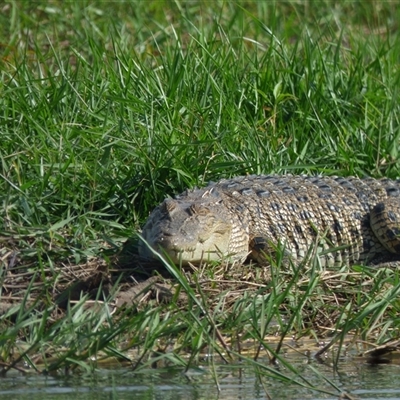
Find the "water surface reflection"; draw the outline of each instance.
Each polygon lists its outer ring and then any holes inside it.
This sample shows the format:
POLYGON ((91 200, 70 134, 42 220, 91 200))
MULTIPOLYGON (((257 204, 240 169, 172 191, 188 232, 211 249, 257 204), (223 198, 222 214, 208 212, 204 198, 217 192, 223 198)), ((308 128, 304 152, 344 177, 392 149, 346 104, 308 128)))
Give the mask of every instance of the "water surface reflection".
MULTIPOLYGON (((400 399, 400 384, 397 379, 400 369, 399 365, 370 365, 353 361, 340 362, 337 372, 329 363, 319 363, 315 360, 300 359, 294 364, 304 378, 304 384, 324 390, 324 393, 279 380, 254 366, 241 364, 208 366, 192 369, 185 375, 181 369, 157 369, 134 373, 126 369, 103 369, 92 374, 54 377, 36 376, 24 376, 14 372, 0 380, 0 396, 1 400, 22 399, 36 400, 49 398, 84 400, 116 399, 165 400, 197 400, 208 399, 229 400, 236 399, 251 400, 271 398, 276 399, 338 399, 341 390, 360 399, 400 399)), ((279 370, 287 376, 292 375, 284 367, 279 370)))

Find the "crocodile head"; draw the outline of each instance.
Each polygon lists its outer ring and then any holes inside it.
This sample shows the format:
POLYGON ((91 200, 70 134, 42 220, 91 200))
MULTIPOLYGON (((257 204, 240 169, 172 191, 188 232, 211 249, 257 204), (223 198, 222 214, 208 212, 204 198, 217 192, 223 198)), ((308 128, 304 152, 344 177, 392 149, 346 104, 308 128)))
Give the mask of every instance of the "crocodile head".
POLYGON ((189 263, 197 264, 203 261, 219 260, 232 252, 231 248, 233 225, 230 215, 220 198, 213 196, 207 196, 205 192, 202 198, 194 199, 184 196, 173 199, 167 199, 151 213, 142 231, 142 237, 147 244, 141 240, 139 247, 139 254, 146 258, 154 258, 155 256, 148 246, 161 253, 166 253, 174 263, 185 265, 189 263))

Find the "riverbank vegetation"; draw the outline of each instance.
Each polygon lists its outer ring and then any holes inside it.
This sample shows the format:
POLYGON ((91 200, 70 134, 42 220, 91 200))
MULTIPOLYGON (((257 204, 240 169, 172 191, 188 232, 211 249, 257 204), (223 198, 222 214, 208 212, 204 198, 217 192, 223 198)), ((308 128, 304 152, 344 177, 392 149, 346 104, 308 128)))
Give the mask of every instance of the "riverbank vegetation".
POLYGON ((11 1, 1 5, 0 62, 0 189, 0 367, 4 375, 9 369, 53 373, 62 370, 95 368, 111 358, 138 370, 164 364, 187 368, 200 364, 241 360, 252 364, 260 372, 315 389, 282 355, 310 337, 336 364, 346 349, 370 342, 372 347, 397 338, 399 326, 399 275, 396 268, 346 267, 327 272, 313 259, 301 268, 282 265, 279 255, 270 268, 249 265, 239 268, 222 264, 202 266, 186 272, 166 262, 159 268, 137 259, 134 245, 140 228, 151 210, 167 196, 220 178, 246 174, 289 173, 398 177, 400 70, 399 10, 397 2, 335 2, 326 0, 317 2, 136 1, 116 2, 11 1), (269 356, 270 365, 258 362, 261 354, 269 356))

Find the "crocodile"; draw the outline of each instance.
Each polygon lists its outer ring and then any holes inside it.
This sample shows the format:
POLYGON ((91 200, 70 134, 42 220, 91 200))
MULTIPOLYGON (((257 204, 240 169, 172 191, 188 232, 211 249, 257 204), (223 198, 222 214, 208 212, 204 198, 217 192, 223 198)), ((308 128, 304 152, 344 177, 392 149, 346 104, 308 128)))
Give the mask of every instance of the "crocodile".
POLYGON ((280 245, 284 250, 284 254, 297 264, 308 258, 311 250, 315 251, 321 266, 351 265, 356 263, 373 264, 400 259, 400 180, 349 177, 293 175, 248 175, 212 182, 204 188, 188 190, 174 198, 167 198, 150 214, 142 230, 138 254, 145 258, 157 258, 157 253, 166 255, 174 262, 184 265, 224 259, 234 263, 242 263, 249 257, 261 262, 266 262, 276 255, 280 245))

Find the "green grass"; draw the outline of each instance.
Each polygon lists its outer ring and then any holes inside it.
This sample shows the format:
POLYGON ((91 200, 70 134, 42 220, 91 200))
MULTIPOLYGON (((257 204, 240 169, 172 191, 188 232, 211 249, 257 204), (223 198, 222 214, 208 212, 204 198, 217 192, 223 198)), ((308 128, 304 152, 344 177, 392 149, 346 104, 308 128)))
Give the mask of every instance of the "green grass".
MULTIPOLYGON (((32 274, 30 282, 42 282, 41 309, 27 304, 10 323, 9 314, 1 315, 0 352, 6 370, 19 363, 18 354, 37 370, 86 365, 89 358, 97 354, 129 358, 124 350, 136 347, 139 356, 132 358, 135 368, 145 368, 157 359, 186 367, 197 361, 206 345, 217 355, 227 352, 222 337, 250 337, 266 346, 262 339, 274 329, 282 333, 318 337, 325 322, 334 328, 339 336, 355 332, 365 339, 374 331, 380 343, 395 336, 399 328, 397 271, 354 268, 325 283, 317 269, 300 276, 296 271, 273 274, 271 284, 260 271, 250 269, 251 279, 261 287, 256 292, 236 298, 227 307, 222 296, 213 298, 210 310, 210 291, 201 284, 201 272, 187 279, 177 269, 174 276, 189 299, 189 308, 180 309, 177 294, 170 305, 152 304, 114 319, 106 307, 99 313, 84 310, 82 301, 57 320, 52 289, 62 277, 59 266, 80 264, 99 256, 113 269, 112 256, 128 238, 135 237, 148 214, 164 197, 219 178, 250 173, 318 173, 396 178, 399 174, 399 157, 400 39, 397 23, 399 16, 398 2, 322 2, 181 2, 177 1, 121 2, 36 2, 12 1, 2 5, 0 40, 0 282, 5 282, 9 265, 32 274), (345 286, 346 290, 334 305, 330 300, 345 286), (192 355, 188 361, 180 356, 186 350, 192 355), (161 337, 165 347, 157 344, 161 337)), ((211 280, 222 275, 218 266, 202 272, 211 280)), ((6 298, 11 289, 3 285, 1 296, 6 298)), ((18 295, 28 301, 29 294, 22 289, 18 295)), ((237 348, 230 356, 237 357, 237 348)))

